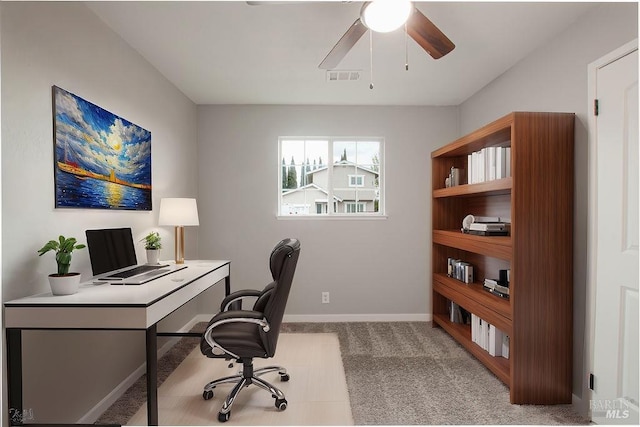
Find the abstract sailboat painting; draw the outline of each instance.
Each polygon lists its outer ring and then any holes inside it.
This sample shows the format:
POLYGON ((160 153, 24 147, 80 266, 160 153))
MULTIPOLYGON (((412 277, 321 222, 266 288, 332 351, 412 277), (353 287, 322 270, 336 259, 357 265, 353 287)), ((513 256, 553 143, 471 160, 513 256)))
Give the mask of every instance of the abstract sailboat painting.
POLYGON ((92 208, 107 209, 152 210, 151 185, 151 136, 150 132, 63 89, 53 86, 55 160, 55 208, 92 208))

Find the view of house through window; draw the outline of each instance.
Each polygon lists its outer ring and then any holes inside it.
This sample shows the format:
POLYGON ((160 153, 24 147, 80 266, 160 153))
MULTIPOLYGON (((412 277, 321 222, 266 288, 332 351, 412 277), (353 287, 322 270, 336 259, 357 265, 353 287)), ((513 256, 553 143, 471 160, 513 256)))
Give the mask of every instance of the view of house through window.
POLYGON ((279 184, 279 216, 355 215, 382 215, 382 192, 383 184, 382 169, 383 138, 279 138, 280 163, 279 184))

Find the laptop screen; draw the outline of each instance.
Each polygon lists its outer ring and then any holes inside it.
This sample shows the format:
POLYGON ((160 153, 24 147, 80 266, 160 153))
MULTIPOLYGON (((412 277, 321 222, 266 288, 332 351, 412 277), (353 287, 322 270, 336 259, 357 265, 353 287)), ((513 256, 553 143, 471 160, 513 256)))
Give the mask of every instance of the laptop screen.
POLYGON ((98 275, 107 272, 127 267, 136 265, 137 263, 131 228, 119 228, 115 229, 86 230, 87 243, 93 275, 98 275))

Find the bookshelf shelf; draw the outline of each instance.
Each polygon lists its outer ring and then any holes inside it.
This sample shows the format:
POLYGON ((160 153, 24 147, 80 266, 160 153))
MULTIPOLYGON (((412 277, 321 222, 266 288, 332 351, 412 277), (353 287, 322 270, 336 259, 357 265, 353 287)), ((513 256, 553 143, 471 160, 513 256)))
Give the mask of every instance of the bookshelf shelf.
POLYGON ((571 402, 572 363, 573 225, 573 168, 574 114, 514 112, 432 152, 432 309, 434 325, 442 328, 509 386, 511 404, 554 404, 571 402), (445 188, 445 180, 452 167, 467 170, 468 155, 489 147, 510 147, 510 177, 468 185, 463 172, 461 185, 445 188), (501 330, 510 337, 509 359, 494 357, 471 340, 471 326, 450 322, 448 312, 450 300, 501 330), (465 234, 460 231, 462 220, 469 214, 477 216, 495 216, 511 218, 511 236, 481 236, 465 234), (510 299, 500 298, 484 290, 481 284, 485 279, 498 277, 498 270, 507 268, 511 270, 510 299), (475 283, 465 284, 446 275, 447 257, 466 260, 474 266, 475 283))
POLYGON ((483 194, 488 195, 510 194, 512 185, 512 181, 511 177, 504 178, 475 184, 465 184, 447 188, 441 188, 433 190, 433 197, 436 198, 462 196, 471 196, 483 194))
POLYGON ((507 260, 511 259, 512 248, 510 236, 503 237, 501 236, 481 236, 462 233, 460 230, 436 230, 434 229, 432 233, 434 243, 443 245, 479 254, 481 254, 507 260))
POLYGON ((443 274, 436 273, 434 276, 434 290, 436 290, 442 295, 446 296, 448 300, 465 301, 463 305, 473 312, 499 328, 508 334, 512 331, 512 316, 510 300, 501 298, 490 293, 484 289, 480 283, 466 284, 443 274))

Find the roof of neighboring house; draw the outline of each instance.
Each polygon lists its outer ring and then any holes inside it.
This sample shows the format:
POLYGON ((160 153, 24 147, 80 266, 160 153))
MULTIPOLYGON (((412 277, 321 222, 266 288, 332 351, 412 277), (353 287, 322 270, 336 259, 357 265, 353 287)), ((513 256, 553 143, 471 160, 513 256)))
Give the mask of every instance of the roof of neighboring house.
MULTIPOLYGON (((379 172, 371 169, 356 165, 356 164, 347 160, 343 160, 341 161, 333 164, 334 168, 336 166, 356 166, 357 168, 370 173, 377 175, 379 175, 379 172)), ((320 171, 327 170, 329 166, 323 166, 319 168, 311 171, 306 172, 307 175, 309 175, 320 171)))
MULTIPOLYGON (((311 183, 301 187, 287 191, 281 194, 284 196, 303 190, 312 188, 320 191, 328 196, 328 192, 322 188, 315 184, 311 183)), ((333 197, 336 201, 341 202, 344 200, 334 195, 333 197)))

